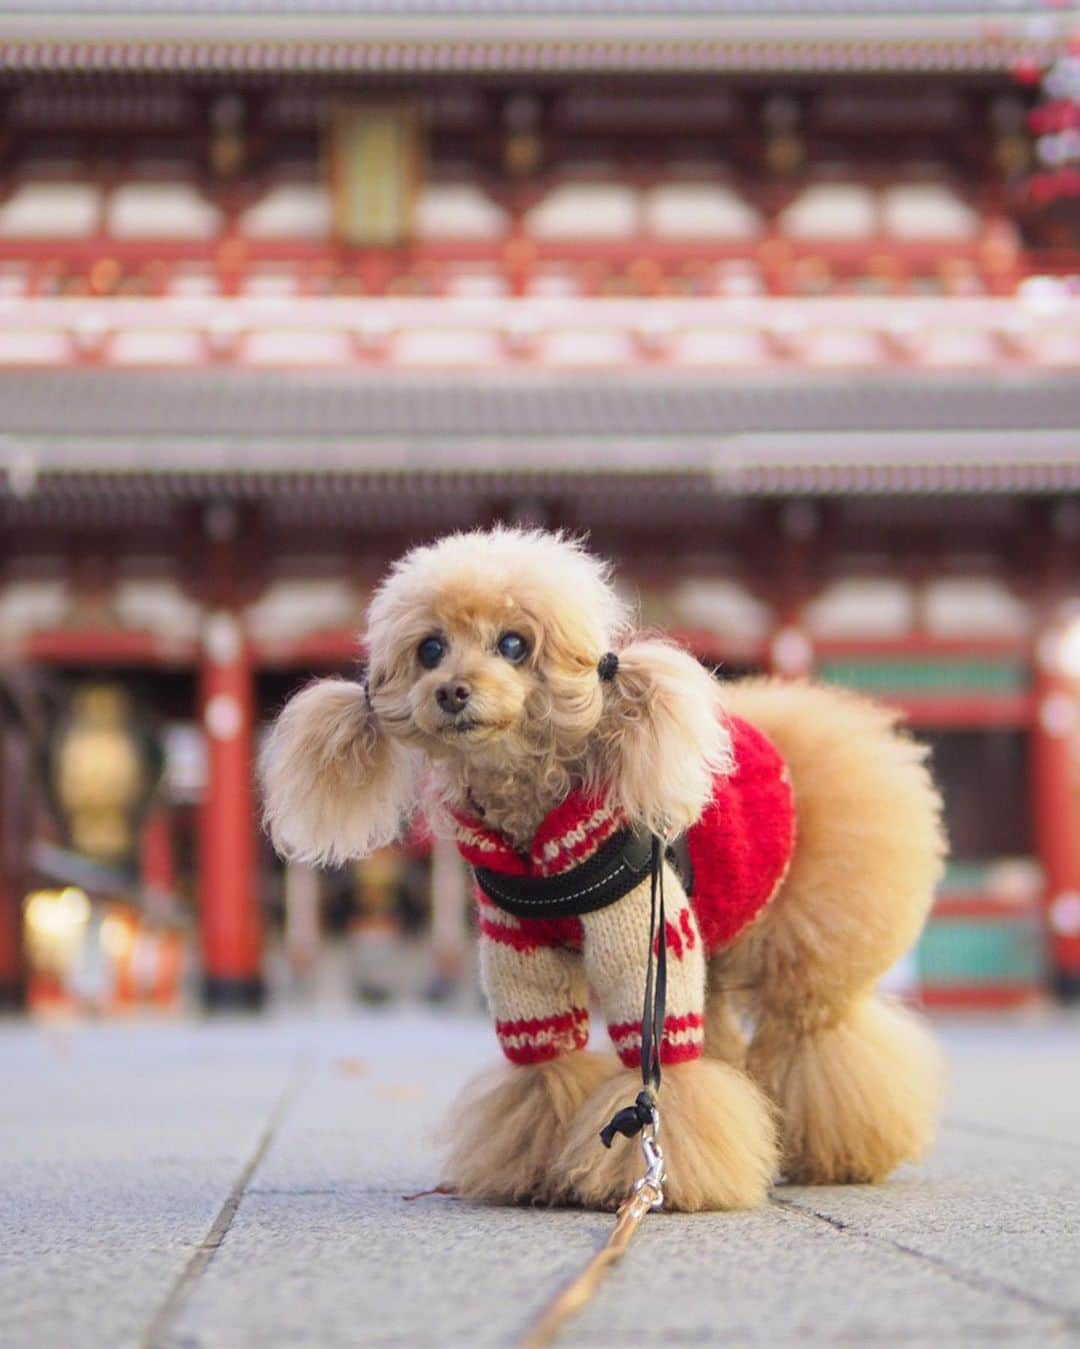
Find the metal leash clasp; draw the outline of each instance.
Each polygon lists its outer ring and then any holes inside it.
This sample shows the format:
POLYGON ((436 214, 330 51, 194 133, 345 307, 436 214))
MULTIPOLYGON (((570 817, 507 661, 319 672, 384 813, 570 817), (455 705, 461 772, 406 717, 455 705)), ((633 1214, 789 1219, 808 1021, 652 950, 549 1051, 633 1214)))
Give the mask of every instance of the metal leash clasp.
POLYGON ((649 1206, 653 1210, 661 1210, 664 1202, 663 1189, 666 1173, 663 1151, 659 1141, 660 1127, 660 1117, 658 1109, 653 1105, 651 1122, 642 1128, 640 1139, 647 1170, 645 1175, 634 1183, 633 1194, 639 1194, 647 1187, 656 1193, 649 1206))

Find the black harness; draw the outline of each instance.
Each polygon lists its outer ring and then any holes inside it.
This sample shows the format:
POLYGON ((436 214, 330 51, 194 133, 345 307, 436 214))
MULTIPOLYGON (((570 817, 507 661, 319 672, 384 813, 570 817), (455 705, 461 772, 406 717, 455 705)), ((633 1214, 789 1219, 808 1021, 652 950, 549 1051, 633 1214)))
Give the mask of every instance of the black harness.
POLYGON ((521 919, 550 919, 577 916, 599 910, 618 901, 649 877, 651 887, 647 971, 642 1018, 641 1067, 643 1088, 632 1105, 617 1112, 599 1135, 609 1149, 616 1133, 632 1138, 647 1125, 658 1123, 654 1099, 661 1082, 660 1050, 665 1026, 667 942, 662 870, 665 859, 674 868, 688 897, 693 893, 693 871, 685 833, 666 847, 658 836, 625 828, 611 837, 594 855, 567 872, 548 877, 511 876, 482 867, 474 867, 474 875, 482 893, 498 907, 521 919))
MULTIPOLYGON (((474 867, 475 878, 484 895, 500 908, 519 918, 549 919, 577 916, 604 908, 618 901, 641 883, 650 871, 653 835, 624 828, 612 836, 596 853, 569 871, 547 877, 512 876, 481 867, 474 867)), ((665 857, 675 870, 688 897, 693 892, 693 873, 685 833, 665 849, 665 857)))

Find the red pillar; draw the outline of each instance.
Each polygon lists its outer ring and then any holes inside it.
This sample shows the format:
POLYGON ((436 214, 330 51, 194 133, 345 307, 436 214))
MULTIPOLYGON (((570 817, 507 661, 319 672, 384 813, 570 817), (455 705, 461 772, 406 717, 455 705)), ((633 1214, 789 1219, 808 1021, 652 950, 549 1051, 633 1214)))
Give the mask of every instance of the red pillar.
POLYGON ((200 922, 205 1001, 209 1008, 254 1008, 261 1004, 264 992, 261 971, 261 937, 256 878, 255 802, 252 778, 253 721, 253 679, 249 653, 239 621, 227 611, 217 611, 207 622, 201 671, 200 705, 207 750, 207 787, 199 822, 199 872, 200 922))
POLYGON ((172 835, 172 824, 169 811, 163 804, 157 802, 144 820, 140 842, 140 863, 141 881, 144 889, 154 894, 173 895, 176 890, 176 868, 172 835))
POLYGON ((17 819, 16 803, 20 798, 25 800, 27 765, 24 761, 20 768, 15 759, 12 736, 0 730, 0 1011, 24 1006, 26 988, 22 925, 22 894, 25 878, 22 854, 25 843, 26 820, 17 819))
POLYGON ((1078 715, 1076 695, 1060 664, 1060 633, 1051 629, 1041 639, 1037 653, 1035 689, 1036 695, 1031 764, 1035 846, 1045 877, 1045 899, 1054 985, 1059 994, 1068 1000, 1080 999, 1080 821, 1072 765, 1072 755, 1078 715))
POLYGON ((797 680, 812 674, 815 662, 813 642, 805 624, 805 610, 817 587, 822 571, 822 527, 821 508, 814 502, 796 499, 768 507, 760 512, 762 537, 771 540, 767 562, 773 577, 772 590, 777 619, 765 654, 768 673, 797 680))

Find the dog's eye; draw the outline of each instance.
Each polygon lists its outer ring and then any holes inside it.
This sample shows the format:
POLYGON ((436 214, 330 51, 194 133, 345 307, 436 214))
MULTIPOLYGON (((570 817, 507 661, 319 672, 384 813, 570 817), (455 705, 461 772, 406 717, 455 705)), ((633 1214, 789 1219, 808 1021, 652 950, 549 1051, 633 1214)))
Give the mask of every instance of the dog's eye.
POLYGON ((431 636, 424 639, 419 645, 417 651, 417 656, 420 663, 425 669, 434 669, 439 665, 446 651, 446 644, 441 637, 431 636))
POLYGON ((520 634, 513 632, 507 632, 500 637, 497 644, 497 650, 501 656, 512 663, 520 663, 528 653, 528 646, 526 641, 520 634))

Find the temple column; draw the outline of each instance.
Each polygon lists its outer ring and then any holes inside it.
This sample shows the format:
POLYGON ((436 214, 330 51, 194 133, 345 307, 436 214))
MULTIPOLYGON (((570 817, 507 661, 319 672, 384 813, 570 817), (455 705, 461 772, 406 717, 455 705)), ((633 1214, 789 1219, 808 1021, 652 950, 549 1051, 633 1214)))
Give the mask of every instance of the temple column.
POLYGON ((1078 717, 1077 697, 1060 662, 1061 631, 1052 627, 1043 634, 1037 646, 1035 672, 1035 705, 1031 753, 1031 793, 1035 849, 1044 873, 1044 890, 1053 985, 1065 1000, 1080 1000, 1080 818, 1072 762, 1078 717))
POLYGON ((772 593, 775 615, 774 627, 765 652, 767 672, 786 678, 797 679, 812 675, 815 657, 813 642, 805 626, 804 611, 813 594, 819 578, 822 543, 822 524, 820 510, 814 502, 794 500, 767 509, 762 516, 762 536, 771 540, 768 554, 761 560, 772 575, 772 593))
POLYGON ((207 747, 207 786, 200 818, 199 863, 200 932, 203 966, 203 995, 210 1009, 257 1008, 265 993, 261 970, 261 926, 257 890, 255 833, 256 811, 252 772, 254 696, 252 665, 242 627, 235 614, 221 609, 210 615, 205 628, 200 679, 200 706, 207 747))
POLYGON ((26 981, 22 926, 22 904, 25 875, 23 855, 27 833, 27 820, 18 818, 17 802, 26 798, 26 777, 29 767, 25 755, 18 756, 23 762, 18 762, 14 735, 0 727, 0 1010, 21 1009, 25 1003, 26 981))

